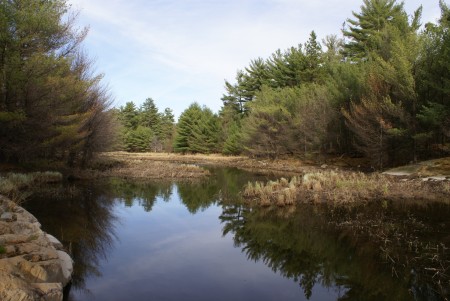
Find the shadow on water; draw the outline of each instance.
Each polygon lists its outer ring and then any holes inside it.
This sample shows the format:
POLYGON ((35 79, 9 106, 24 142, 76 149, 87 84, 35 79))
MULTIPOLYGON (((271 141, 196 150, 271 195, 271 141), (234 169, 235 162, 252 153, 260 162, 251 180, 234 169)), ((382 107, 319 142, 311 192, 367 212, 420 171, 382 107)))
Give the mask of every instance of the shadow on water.
POLYGON ((246 208, 242 206, 225 206, 220 218, 224 225, 224 235, 232 233, 235 246, 241 248, 249 260, 262 261, 275 272, 279 272, 285 277, 294 279, 303 290, 306 298, 310 298, 315 284, 319 283, 325 287, 335 287, 346 293, 338 300, 448 300, 450 287, 449 276, 450 250, 445 246, 450 246, 450 209, 448 205, 436 204, 427 205, 391 204, 387 207, 383 201, 369 205, 348 207, 334 207, 303 204, 296 208, 271 209, 263 208, 246 208))
POLYGON ((114 246, 116 239, 115 229, 122 226, 120 220, 114 213, 114 208, 119 205, 129 208, 137 205, 150 215, 157 201, 171 202, 176 192, 182 205, 194 216, 213 205, 219 206, 221 213, 217 222, 222 223, 223 236, 231 235, 235 247, 241 250, 248 260, 263 263, 273 271, 296 282, 307 299, 313 298, 315 285, 339 291, 339 300, 449 300, 449 294, 450 230, 450 206, 441 204, 423 205, 401 203, 377 202, 367 205, 348 207, 319 206, 306 204, 288 208, 250 208, 240 202, 238 193, 248 180, 263 180, 254 175, 234 169, 212 169, 214 175, 205 180, 188 183, 136 182, 114 179, 104 182, 60 186, 39 193, 25 205, 41 222, 45 231, 53 234, 69 248, 76 262, 72 289, 83 290, 87 278, 101 277, 100 266, 114 246))
POLYGON ((101 185, 70 185, 56 186, 35 192, 34 197, 25 204, 26 208, 38 218, 42 225, 43 230, 53 235, 59 239, 75 260, 74 271, 71 288, 84 288, 85 280, 90 277, 101 277, 99 266, 101 260, 106 258, 115 241, 115 229, 118 221, 112 210, 115 204, 115 197, 110 192, 107 186, 101 185))

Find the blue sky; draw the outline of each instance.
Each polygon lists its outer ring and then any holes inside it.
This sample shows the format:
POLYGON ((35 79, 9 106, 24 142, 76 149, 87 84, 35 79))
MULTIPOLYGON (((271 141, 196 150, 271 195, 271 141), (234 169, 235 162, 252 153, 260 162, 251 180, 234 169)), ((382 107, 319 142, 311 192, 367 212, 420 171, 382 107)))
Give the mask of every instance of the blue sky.
MULTIPOLYGON (((84 47, 89 56, 95 60, 95 71, 104 74, 104 83, 108 85, 117 107, 123 105, 128 101, 132 101, 139 105, 148 97, 153 98, 160 110, 170 107, 177 116, 194 101, 207 106, 216 112, 220 109, 225 79, 233 82, 237 70, 246 67, 252 59, 259 57, 267 58, 277 49, 284 49, 306 42, 312 29, 316 32, 320 40, 330 34, 340 34, 343 22, 351 16, 352 11, 360 12, 361 0, 146 0, 68 0, 73 8, 79 11, 78 26, 90 26, 89 34, 84 43, 84 47)), ((410 14, 422 4, 423 8, 423 23, 437 20, 440 15, 438 0, 405 0, 406 11, 410 14)))

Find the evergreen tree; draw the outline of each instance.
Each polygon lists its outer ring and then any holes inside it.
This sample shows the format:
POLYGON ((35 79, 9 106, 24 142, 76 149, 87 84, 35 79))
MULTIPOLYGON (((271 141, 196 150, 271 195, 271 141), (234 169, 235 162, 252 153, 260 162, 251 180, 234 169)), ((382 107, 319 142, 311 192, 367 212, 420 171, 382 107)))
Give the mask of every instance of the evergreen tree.
POLYGON ((155 135, 159 137, 162 131, 161 126, 161 119, 162 117, 157 108, 152 98, 147 98, 144 102, 140 108, 139 115, 139 125, 150 128, 155 135))
POLYGON ((420 53, 416 77, 417 91, 419 100, 418 113, 418 118, 420 123, 421 129, 416 135, 416 139, 424 146, 425 150, 433 143, 444 145, 450 137, 450 10, 444 2, 440 0, 441 16, 437 25, 430 23, 426 24, 425 30, 422 36, 422 47, 420 53))
POLYGON ((351 40, 344 45, 344 53, 347 58, 354 60, 368 59, 372 51, 384 59, 389 59, 390 50, 389 39, 389 33, 385 31, 389 26, 397 29, 401 35, 406 34, 411 31, 416 31, 419 26, 419 22, 421 11, 421 7, 415 12, 411 25, 408 22, 408 17, 403 7, 403 3, 397 4, 395 0, 363 0, 360 13, 353 12, 354 19, 347 19, 349 26, 348 30, 344 29, 343 35, 351 40))
POLYGON ((180 115, 178 123, 176 128, 176 132, 174 141, 174 145, 173 147, 175 152, 179 152, 184 153, 192 151, 190 145, 190 140, 192 136, 192 131, 193 127, 197 124, 201 116, 201 108, 199 104, 193 103, 180 115))
POLYGON ((107 106, 109 96, 101 85, 101 76, 92 76, 91 63, 80 51, 79 46, 88 31, 74 29, 75 18, 65 1, 59 0, 40 1, 24 0, 21 1, 1 1, 0 6, 0 137, 5 143, 0 149, 0 160, 20 162, 32 160, 37 158, 62 160, 71 165, 77 162, 86 162, 93 152, 105 145, 106 140, 99 141, 110 134, 101 135, 100 131, 106 130, 102 122, 108 122, 107 106))
POLYGON ((292 130, 291 113, 287 107, 280 98, 277 90, 272 90, 268 87, 263 87, 262 91, 257 94, 257 99, 250 104, 250 113, 243 123, 243 130, 242 139, 246 152, 253 156, 263 156, 272 158, 291 153, 292 149, 289 144, 290 140, 285 138, 291 135, 292 130))
POLYGON ((193 125, 191 135, 189 141, 190 151, 196 153, 214 153, 220 151, 219 144, 219 120, 217 116, 207 107, 202 108, 200 117, 198 121, 193 125))
POLYGON ((126 130, 132 130, 136 129, 139 124, 139 113, 134 102, 127 102, 124 106, 120 108, 119 117, 126 130))
POLYGON ((221 99, 225 106, 234 106, 238 112, 243 113, 246 109, 245 104, 252 99, 252 92, 245 90, 244 84, 244 74, 242 71, 238 71, 236 77, 236 84, 232 84, 225 80, 225 89, 227 94, 224 94, 221 99))
POLYGON ((151 150, 151 142, 154 137, 154 134, 150 128, 139 125, 134 129, 127 131, 124 136, 124 143, 127 151, 134 152, 146 152, 151 150))
POLYGON ((324 67, 322 48, 320 44, 317 40, 317 36, 313 30, 308 41, 305 45, 305 65, 302 71, 300 76, 303 82, 310 83, 318 83, 324 81, 323 65, 324 67))
POLYGON ((255 93, 261 89, 263 85, 269 85, 270 81, 270 77, 269 68, 266 62, 261 58, 259 58, 251 61, 249 66, 245 68, 245 71, 241 85, 244 91, 247 91, 247 101, 253 100, 255 96, 255 93))
POLYGON ((224 105, 219 113, 220 123, 219 143, 222 148, 222 153, 229 155, 237 155, 242 152, 241 137, 241 121, 244 115, 239 113, 236 107, 232 105, 224 105))
POLYGON ((348 125, 357 137, 356 147, 371 160, 374 168, 381 169, 393 160, 392 156, 395 155, 395 146, 398 136, 404 136, 405 128, 397 128, 398 120, 405 119, 403 108, 391 102, 390 98, 384 98, 380 101, 377 97, 372 99, 363 99, 360 104, 352 104, 350 111, 343 111, 344 116, 347 118, 348 125))
POLYGON ((302 73, 305 69, 306 63, 305 55, 302 48, 302 44, 297 47, 292 47, 287 50, 283 53, 278 49, 269 59, 267 63, 269 67, 270 76, 271 80, 269 86, 274 88, 289 87, 293 87, 298 86, 303 83, 302 73))
POLYGON ((170 108, 166 108, 163 113, 161 117, 161 133, 160 138, 163 143, 163 149, 167 152, 168 152, 172 151, 173 147, 173 140, 175 127, 174 122, 175 124, 174 116, 172 111, 170 108))
POLYGON ((241 133, 242 129, 239 121, 234 121, 229 125, 227 137, 223 143, 222 152, 222 153, 226 155, 237 155, 241 154, 242 150, 242 137, 241 139, 242 134, 241 133))
POLYGON ((195 153, 211 153, 220 151, 219 140, 219 118, 209 109, 205 107, 201 107, 196 103, 194 103, 180 115, 174 142, 174 151, 184 153, 188 152, 195 153))

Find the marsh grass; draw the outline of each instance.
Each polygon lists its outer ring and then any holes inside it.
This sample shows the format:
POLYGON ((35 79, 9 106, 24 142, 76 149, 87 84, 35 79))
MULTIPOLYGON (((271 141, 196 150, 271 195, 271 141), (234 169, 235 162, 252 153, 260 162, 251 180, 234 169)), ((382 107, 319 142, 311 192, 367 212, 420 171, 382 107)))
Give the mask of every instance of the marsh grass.
POLYGON ((303 196, 307 199, 313 199, 317 202, 350 203, 357 201, 386 196, 389 192, 392 182, 390 178, 381 175, 377 173, 373 174, 366 174, 359 172, 347 172, 325 171, 320 172, 305 174, 301 185, 303 196))
POLYGON ((275 205, 279 207, 289 206, 294 205, 297 195, 297 188, 296 184, 300 182, 297 177, 293 177, 290 181, 285 178, 282 178, 276 181, 270 181, 265 184, 257 181, 256 183, 248 182, 244 189, 242 194, 246 199, 251 200, 255 202, 264 207, 275 205))
POLYGON ((210 174, 210 172, 197 164, 179 161, 170 162, 171 155, 137 153, 114 152, 101 154, 96 160, 90 169, 77 172, 77 176, 81 178, 116 177, 124 178, 147 179, 192 179, 201 178, 210 174))
POLYGON ((32 189, 36 186, 44 184, 61 182, 63 177, 61 173, 57 172, 45 171, 47 172, 21 173, 8 173, 4 175, 0 176, 0 194, 4 195, 8 197, 15 202, 19 203, 23 201, 32 194, 32 189))
POLYGON ((361 244, 367 246, 376 246, 381 260, 389 266, 393 277, 398 278, 406 278, 412 275, 421 275, 417 279, 428 282, 434 292, 445 298, 441 300, 448 300, 450 277, 450 247, 445 239, 440 239, 445 232, 441 227, 429 222, 427 217, 424 221, 423 216, 417 216, 418 212, 409 212, 405 218, 398 219, 398 214, 392 214, 392 210, 397 212, 398 208, 404 206, 397 203, 397 206, 390 204, 391 210, 385 210, 384 202, 380 202, 384 210, 373 210, 379 204, 375 202, 368 206, 362 206, 355 211, 343 206, 329 218, 331 224, 343 231, 341 239, 348 239, 352 245, 361 244))
POLYGON ((450 182, 446 181, 442 182, 425 182, 420 180, 400 181, 388 176, 377 173, 369 174, 358 172, 319 171, 304 174, 303 176, 295 176, 290 179, 282 178, 276 181, 270 181, 266 183, 256 182, 254 183, 250 182, 244 187, 242 196, 251 203, 263 206, 270 206, 272 205, 280 207, 293 205, 300 200, 304 202, 341 204, 350 204, 358 202, 365 202, 373 200, 386 199, 409 199, 432 200, 444 200, 450 198, 450 182))

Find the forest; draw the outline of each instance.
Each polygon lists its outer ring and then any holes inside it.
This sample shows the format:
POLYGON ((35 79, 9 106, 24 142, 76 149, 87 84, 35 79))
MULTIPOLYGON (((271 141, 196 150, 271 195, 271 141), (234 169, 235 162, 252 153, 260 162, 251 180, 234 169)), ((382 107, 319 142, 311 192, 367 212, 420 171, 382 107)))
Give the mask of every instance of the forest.
POLYGON ((450 154, 450 10, 444 1, 440 1, 441 17, 436 23, 421 24, 421 6, 410 15, 405 11, 403 3, 393 0, 363 0, 359 10, 346 20, 339 36, 330 35, 320 39, 313 30, 307 41, 285 50, 277 49, 267 58, 255 58, 238 71, 234 79, 225 81, 222 106, 218 113, 195 102, 183 111, 177 122, 170 108, 159 111, 151 97, 139 107, 132 101, 119 108, 112 108, 112 98, 100 75, 93 72, 93 63, 83 51, 81 45, 88 30, 75 28, 76 14, 71 14, 68 5, 62 0, 42 1, 23 0, 18 1, 2 1, 0 8, 0 142, 0 162, 19 163, 57 161, 69 166, 86 166, 97 151, 120 150, 136 152, 221 153, 227 155, 247 155, 252 157, 277 158, 285 156, 308 158, 318 155, 351 156, 368 158, 372 167, 378 169, 450 154))

